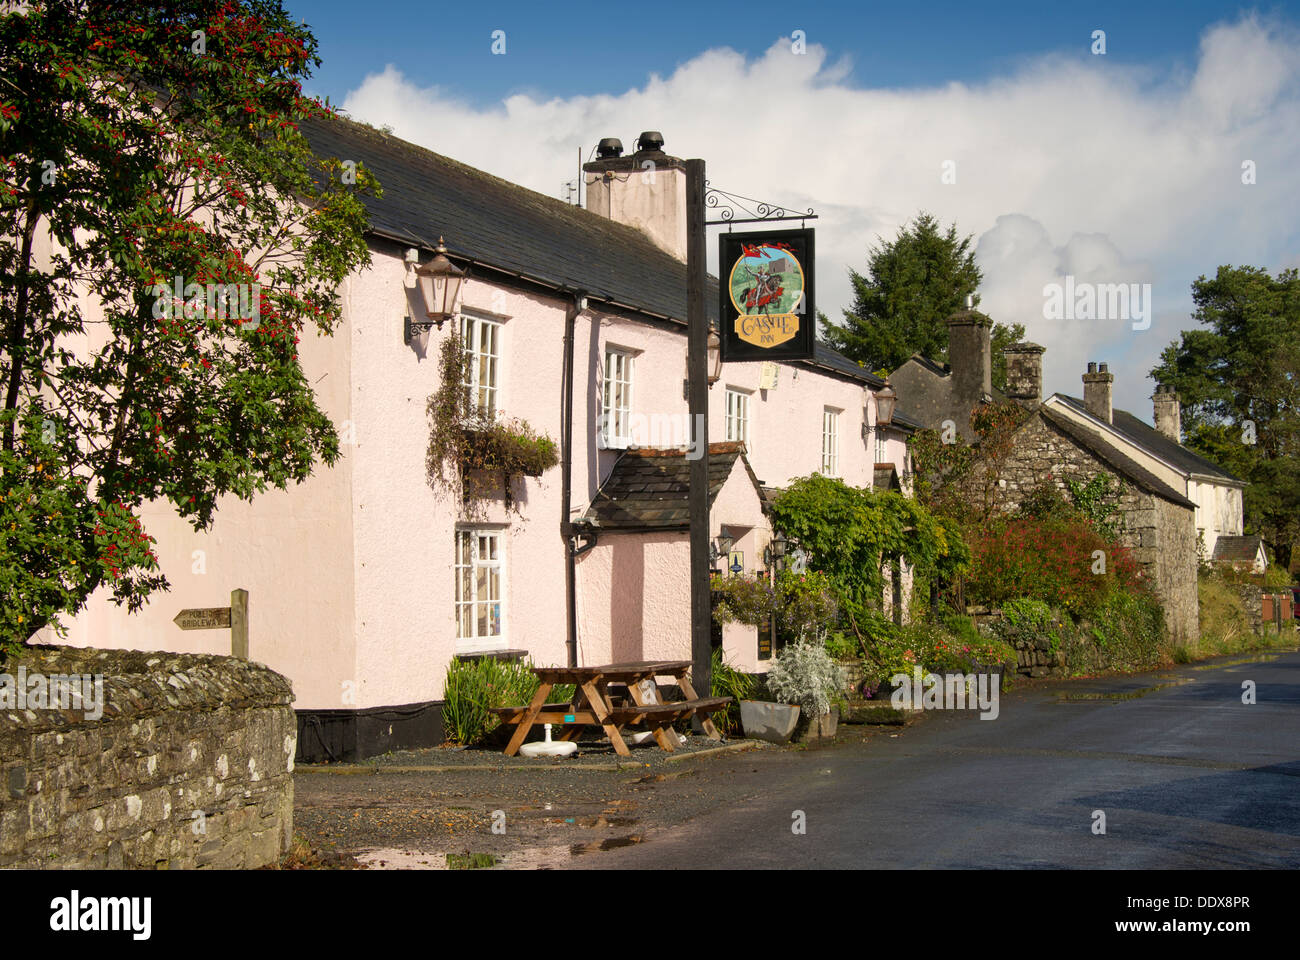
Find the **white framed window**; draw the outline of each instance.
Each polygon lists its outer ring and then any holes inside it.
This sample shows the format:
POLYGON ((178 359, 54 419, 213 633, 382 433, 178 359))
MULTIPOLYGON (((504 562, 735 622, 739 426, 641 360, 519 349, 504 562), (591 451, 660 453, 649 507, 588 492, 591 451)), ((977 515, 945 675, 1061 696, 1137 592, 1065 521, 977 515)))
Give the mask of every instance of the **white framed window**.
POLYGON ((456 650, 466 652, 503 648, 505 644, 504 613, 504 570, 501 531, 477 529, 456 530, 455 563, 456 650))
POLYGON ((838 453, 839 411, 828 406, 823 412, 822 445, 822 460, 821 473, 826 476, 835 477, 839 476, 838 453))
POLYGON ((750 402, 750 393, 732 388, 727 388, 726 392, 725 423, 725 436, 727 441, 740 441, 746 444, 747 451, 750 445, 750 422, 749 418, 750 402))
POLYGON ((635 356, 630 352, 607 346, 604 357, 604 375, 603 379, 601 437, 604 448, 622 448, 631 444, 630 427, 635 356))
POLYGON ((465 384, 470 390, 471 407, 480 415, 488 419, 495 419, 498 407, 498 400, 501 348, 501 323, 489 318, 463 312, 460 316, 460 327, 463 344, 469 361, 465 384))
POLYGON ((874 432, 875 434, 875 456, 874 463, 887 463, 887 449, 885 439, 881 430, 877 427, 874 432))

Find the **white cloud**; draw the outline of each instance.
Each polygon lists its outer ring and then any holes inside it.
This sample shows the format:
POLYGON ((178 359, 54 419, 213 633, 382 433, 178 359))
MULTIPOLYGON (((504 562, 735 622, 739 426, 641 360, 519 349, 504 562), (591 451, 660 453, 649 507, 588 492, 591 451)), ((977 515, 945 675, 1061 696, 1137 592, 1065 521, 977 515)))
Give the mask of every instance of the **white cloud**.
POLYGON ((751 61, 729 49, 707 49, 666 76, 652 75, 642 88, 611 94, 545 100, 516 94, 491 110, 476 109, 435 88, 417 89, 393 66, 367 78, 343 103, 350 113, 411 140, 554 197, 576 173, 577 147, 586 155, 602 136, 619 136, 629 149, 640 130, 659 129, 673 155, 706 158, 711 182, 733 192, 818 211, 819 306, 834 318, 848 299, 847 267, 863 268, 867 249, 923 209, 979 238, 978 256, 987 273, 982 304, 997 320, 1025 322, 1031 338, 1046 345, 1046 388, 1076 392, 1085 360, 1108 360, 1117 376, 1117 404, 1148 415, 1146 373, 1163 347, 1188 323, 1190 281, 1226 262, 1275 268, 1297 261, 1300 179, 1294 176, 1293 144, 1300 143, 1300 42, 1291 26, 1252 15, 1205 29, 1194 69, 1161 74, 1122 66, 1104 56, 1046 55, 985 83, 917 89, 860 89, 849 86, 847 60, 830 61, 826 49, 810 42, 806 56, 793 55, 786 39, 751 61), (1070 272, 1103 281, 1152 283, 1156 317, 1150 330, 1135 332, 1122 323, 1050 323, 1042 319, 1042 285, 1070 272), (1241 184, 1242 161, 1256 163, 1257 184, 1241 184), (956 161, 957 184, 941 183, 942 164, 956 161))

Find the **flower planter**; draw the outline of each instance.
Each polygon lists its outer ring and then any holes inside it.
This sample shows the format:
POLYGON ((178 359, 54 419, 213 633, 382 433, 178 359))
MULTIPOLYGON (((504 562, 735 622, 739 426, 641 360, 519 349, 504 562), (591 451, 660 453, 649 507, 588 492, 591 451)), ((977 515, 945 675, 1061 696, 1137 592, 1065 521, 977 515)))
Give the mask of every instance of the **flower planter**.
POLYGON ((838 725, 839 712, 837 707, 832 706, 830 712, 823 714, 816 718, 805 716, 798 724, 794 732, 793 739, 797 742, 804 742, 834 736, 838 725))
POLYGON ((800 710, 798 706, 761 701, 740 700, 741 723, 745 736, 779 744, 788 742, 799 720, 800 710))

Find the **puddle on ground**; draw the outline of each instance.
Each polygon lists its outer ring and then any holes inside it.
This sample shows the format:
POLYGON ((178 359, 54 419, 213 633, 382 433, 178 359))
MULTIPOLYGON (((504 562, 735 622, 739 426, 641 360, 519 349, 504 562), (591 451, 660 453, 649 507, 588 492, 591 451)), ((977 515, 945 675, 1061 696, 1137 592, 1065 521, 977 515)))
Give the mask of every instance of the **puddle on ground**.
POLYGON ((1237 659, 1229 660, 1221 663, 1196 666, 1190 668, 1197 671, 1207 671, 1251 663, 1274 661, 1278 659, 1278 655, 1274 654, 1259 654, 1261 655, 1248 656, 1237 659))
POLYGON ((547 869, 564 861, 566 850, 562 847, 530 848, 504 854, 431 851, 400 848, 374 848, 356 853, 356 859, 372 870, 380 870, 547 869))
POLYGON ((1063 693, 1058 696, 1058 702, 1119 701, 1123 701, 1137 699, 1166 688, 1181 686, 1193 682, 1192 678, 1180 678, 1180 679, 1128 691, 1109 691, 1063 693))
POLYGON ((643 842, 644 838, 638 834, 629 836, 609 838, 604 840, 585 843, 572 844, 569 849, 570 855, 575 857, 586 853, 611 850, 634 845, 643 842))

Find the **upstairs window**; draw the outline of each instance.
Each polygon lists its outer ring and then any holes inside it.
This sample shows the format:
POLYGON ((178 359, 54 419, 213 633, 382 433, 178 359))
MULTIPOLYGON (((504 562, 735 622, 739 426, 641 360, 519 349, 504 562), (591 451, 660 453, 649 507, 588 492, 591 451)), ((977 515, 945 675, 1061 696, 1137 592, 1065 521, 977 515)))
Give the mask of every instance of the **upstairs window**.
POLYGON ((462 341, 469 362, 465 384, 469 388, 471 408, 477 415, 490 420, 495 419, 498 406, 501 323, 493 320, 469 314, 462 314, 460 318, 462 341))
POLYGON ((632 353, 607 347, 605 355, 602 401, 602 420, 601 429, 602 443, 605 448, 625 448, 631 443, 630 428, 635 357, 632 353))
POLYGON ((729 388, 726 391, 725 436, 727 441, 739 441, 745 443, 748 451, 750 440, 749 417, 750 395, 745 392, 729 388))
POLYGON ((838 423, 839 411, 832 408, 826 407, 823 413, 822 444, 822 457, 821 474, 830 477, 839 477, 838 448, 838 423))

